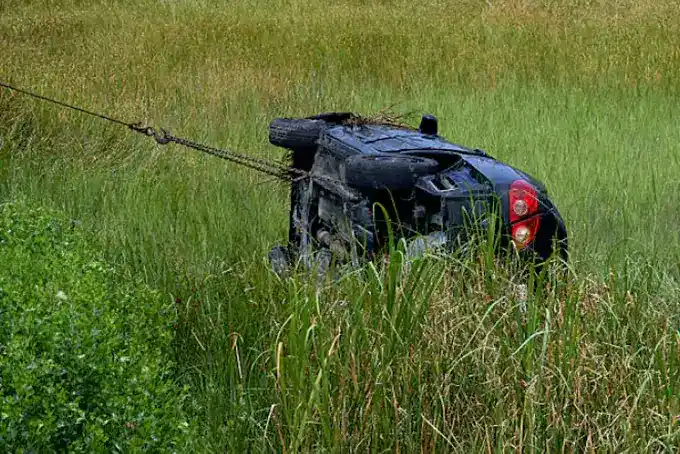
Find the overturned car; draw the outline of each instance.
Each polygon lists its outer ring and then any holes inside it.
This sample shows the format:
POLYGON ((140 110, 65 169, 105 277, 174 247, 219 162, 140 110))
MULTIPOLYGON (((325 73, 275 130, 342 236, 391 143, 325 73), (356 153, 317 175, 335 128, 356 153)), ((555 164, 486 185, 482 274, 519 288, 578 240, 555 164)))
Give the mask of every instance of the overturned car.
POLYGON ((466 243, 473 234, 493 229, 498 250, 514 249, 523 258, 540 265, 553 255, 567 260, 567 231, 562 217, 549 197, 544 185, 529 175, 490 156, 482 150, 469 148, 452 143, 438 135, 437 119, 431 115, 423 115, 418 129, 387 121, 367 121, 351 113, 327 113, 304 118, 277 118, 270 123, 269 138, 271 144, 289 150, 291 170, 305 173, 311 178, 294 178, 291 187, 288 245, 275 247, 270 254, 270 260, 277 273, 300 261, 307 266, 326 266, 332 261, 357 265, 386 251, 391 237, 393 242, 404 239, 414 251, 425 245, 451 250, 466 243))

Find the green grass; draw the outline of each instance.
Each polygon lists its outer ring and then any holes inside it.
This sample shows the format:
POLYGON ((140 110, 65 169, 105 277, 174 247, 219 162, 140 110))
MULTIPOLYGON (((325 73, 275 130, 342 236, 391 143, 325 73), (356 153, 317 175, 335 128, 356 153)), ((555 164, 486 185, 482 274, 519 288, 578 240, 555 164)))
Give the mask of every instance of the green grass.
POLYGON ((549 291, 527 300, 528 313, 518 313, 512 291, 513 270, 473 258, 430 258, 406 276, 379 267, 317 291, 303 278, 279 281, 269 273, 265 259, 269 247, 286 236, 287 188, 249 171, 174 145, 162 146, 119 127, 0 91, 0 197, 23 197, 64 211, 81 225, 106 258, 181 303, 181 322, 174 342, 180 382, 192 386, 190 409, 201 421, 195 450, 378 450, 617 450, 671 450, 678 445, 678 262, 679 129, 680 7, 676 2, 558 2, 538 1, 444 2, 282 1, 228 2, 218 7, 202 1, 62 2, 4 2, 0 7, 0 41, 7 46, 0 64, 0 80, 131 121, 145 121, 186 138, 274 159, 283 154, 267 143, 267 124, 273 117, 342 109, 370 113, 392 105, 397 112, 434 113, 439 117, 441 134, 456 142, 479 147, 545 181, 569 228, 573 270, 567 282, 553 281, 549 291))

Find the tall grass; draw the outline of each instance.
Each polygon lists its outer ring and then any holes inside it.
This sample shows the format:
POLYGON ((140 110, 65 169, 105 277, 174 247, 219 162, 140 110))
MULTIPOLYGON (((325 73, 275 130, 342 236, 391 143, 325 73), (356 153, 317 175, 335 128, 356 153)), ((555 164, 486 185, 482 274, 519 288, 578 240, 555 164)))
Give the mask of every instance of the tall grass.
POLYGON ((477 147, 544 180, 568 224, 574 269, 565 281, 549 276, 550 286, 523 299, 515 295, 514 270, 479 257, 428 257, 403 273, 398 251, 387 267, 379 264, 320 288, 303 277, 280 280, 270 273, 264 259, 269 248, 286 237, 287 188, 241 168, 172 145, 161 146, 118 127, 0 91, 0 193, 4 199, 21 195, 64 209, 112 259, 175 299, 182 319, 174 342, 184 373, 177 379, 193 387, 193 412, 204 421, 196 450, 406 450, 658 450, 678 445, 677 226, 680 219, 674 200, 679 189, 678 70, 680 66, 680 6, 675 2, 557 2, 541 1, 441 2, 283 1, 227 2, 219 6, 202 1, 8 2, 0 4, 0 41, 7 50, 0 59, 0 79, 130 121, 145 121, 187 138, 271 158, 283 155, 267 143, 267 124, 273 117, 342 109, 368 113, 389 106, 402 113, 436 113, 442 135, 456 142, 477 147))

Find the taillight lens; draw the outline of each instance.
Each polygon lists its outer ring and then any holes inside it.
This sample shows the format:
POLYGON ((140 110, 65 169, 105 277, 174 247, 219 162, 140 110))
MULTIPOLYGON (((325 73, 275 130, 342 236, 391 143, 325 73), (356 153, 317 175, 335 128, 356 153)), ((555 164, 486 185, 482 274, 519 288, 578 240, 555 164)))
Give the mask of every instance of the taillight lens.
POLYGON ((540 220, 539 215, 529 219, 525 219, 538 214, 538 200, 535 188, 525 180, 516 180, 511 185, 509 195, 509 219, 512 225, 511 234, 514 243, 521 249, 533 241, 538 231, 540 220))

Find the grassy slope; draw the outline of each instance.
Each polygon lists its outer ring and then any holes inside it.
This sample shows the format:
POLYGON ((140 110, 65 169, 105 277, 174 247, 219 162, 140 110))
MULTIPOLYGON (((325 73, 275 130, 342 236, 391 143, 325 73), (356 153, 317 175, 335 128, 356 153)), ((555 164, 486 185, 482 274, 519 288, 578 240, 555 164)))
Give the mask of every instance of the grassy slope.
MULTIPOLYGON (((478 146, 546 181, 568 223, 579 277, 595 271, 609 287, 593 286, 583 276, 563 295, 538 299, 533 326, 495 313, 482 319, 490 301, 510 312, 503 280, 473 272, 480 285, 463 287, 442 281, 423 311, 432 315, 421 319, 427 337, 404 327, 420 354, 411 364, 405 351, 375 345, 391 331, 377 317, 356 328, 359 309, 380 314, 395 298, 365 302, 361 281, 317 295, 273 281, 261 261, 269 245, 285 236, 285 189, 250 173, 179 148, 162 148, 115 127, 2 92, 0 118, 5 144, 2 150, 3 194, 22 194, 62 207, 89 227, 111 257, 186 303, 186 320, 178 351, 206 420, 207 443, 243 443, 248 436, 265 444, 313 442, 295 403, 310 405, 306 418, 337 429, 320 441, 330 447, 349 429, 339 408, 373 418, 376 431, 357 429, 351 444, 382 433, 373 443, 389 444, 396 429, 403 448, 436 440, 434 425, 458 448, 486 440, 504 444, 530 443, 635 444, 673 433, 677 404, 668 388, 668 358, 677 353, 672 333, 679 216, 672 197, 678 193, 678 81, 680 28, 677 2, 532 2, 528 1, 431 3, 341 1, 332 5, 303 1, 232 2, 217 8, 201 1, 138 2, 7 2, 0 5, 0 41, 13 47, 2 56, 2 79, 130 120, 144 120, 196 140, 272 157, 281 154, 267 145, 266 126, 271 117, 337 109, 369 112, 397 103, 396 110, 436 113, 444 135, 463 144, 478 146), (335 361, 316 363, 292 354, 291 373, 310 365, 337 399, 316 413, 315 384, 302 377, 290 379, 290 396, 275 386, 278 338, 290 349, 327 353, 338 329, 346 333, 335 361), (408 418, 367 398, 388 372, 400 375, 404 389, 379 395, 383 402, 399 401, 408 418), (528 339, 542 339, 544 347, 518 361, 504 360, 501 351, 514 351, 528 339), (343 320, 316 310, 339 298, 355 302, 343 320), (318 331, 319 344, 308 344, 297 334, 318 331), (558 331, 541 338, 547 316, 558 331), (357 384, 349 397, 338 390, 351 380, 357 384), (660 419, 648 429, 639 425, 651 415, 660 419), (438 375, 453 366, 461 375, 438 375), (520 379, 533 386, 517 389, 520 379), (480 340, 461 345, 456 339, 480 340)), ((434 268, 461 273, 460 265, 438 264, 434 268)), ((404 338, 384 345, 409 345, 404 338)))

